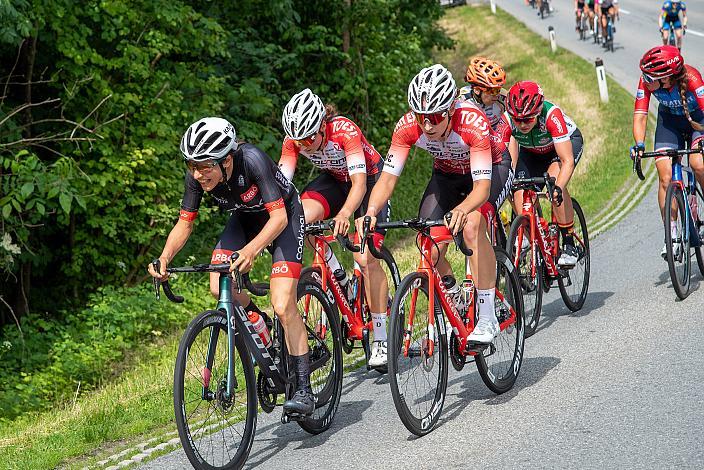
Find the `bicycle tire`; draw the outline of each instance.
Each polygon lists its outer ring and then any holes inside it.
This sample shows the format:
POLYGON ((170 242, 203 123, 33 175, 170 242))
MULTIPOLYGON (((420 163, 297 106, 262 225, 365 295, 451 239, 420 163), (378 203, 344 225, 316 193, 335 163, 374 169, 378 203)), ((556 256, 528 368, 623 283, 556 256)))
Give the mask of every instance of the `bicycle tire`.
MULTIPOLYGON (((403 278, 394 300, 391 312, 388 357, 389 380, 394 404, 400 419, 409 431, 418 436, 422 436, 432 431, 438 420, 442 410, 446 393, 448 369, 448 352, 443 315, 438 296, 435 294, 434 312, 435 328, 431 333, 436 341, 432 355, 423 355, 426 351, 428 330, 426 321, 425 326, 407 333, 412 343, 409 347, 408 357, 403 357, 402 350, 404 343, 404 330, 409 327, 406 323, 406 298, 413 297, 412 290, 418 292, 416 299, 420 298, 422 293, 428 299, 428 278, 424 273, 414 272, 403 278), (418 382, 426 382, 436 390, 422 393, 418 397, 414 397, 405 389, 400 389, 411 381, 405 379, 405 373, 414 363, 413 358, 421 358, 416 361, 421 368, 427 372, 437 369, 437 375, 435 385, 429 380, 412 381, 416 386, 418 382), (432 396, 430 405, 421 406, 421 399, 432 396), (419 416, 411 409, 414 405, 425 410, 419 412, 419 416), (422 332, 425 328, 425 342, 422 332), (422 333, 417 338, 415 333, 422 333), (398 364, 401 357, 403 364, 398 364)), ((419 316, 416 311, 414 315, 414 326, 419 316)), ((423 318, 418 324, 423 325, 423 318)), ((426 317, 431 313, 426 311, 426 317)))
POLYGON ((530 255, 533 250, 539 250, 535 244, 524 253, 516 261, 516 250, 520 242, 522 247, 522 238, 529 235, 525 231, 529 229, 529 220, 526 216, 520 215, 515 218, 511 225, 506 248, 510 258, 516 268, 523 299, 525 337, 530 337, 535 333, 541 315, 543 291, 543 271, 540 253, 535 256, 530 255), (532 277, 532 265, 534 258, 538 262, 535 268, 536 276, 532 277), (524 228, 518 241, 520 227, 524 228))
POLYGON ((524 342, 524 316, 522 300, 517 273, 515 268, 504 249, 499 247, 494 248, 497 264, 497 289, 504 297, 505 304, 496 297, 495 311, 500 324, 508 319, 510 312, 506 303, 512 307, 516 314, 515 323, 499 331, 489 348, 474 358, 480 376, 487 387, 495 393, 500 394, 505 393, 513 387, 518 376, 522 362, 524 342))
POLYGON ((685 232, 684 228, 686 217, 686 213, 683 193, 680 187, 675 184, 670 184, 667 189, 664 208, 671 208, 673 203, 676 203, 679 239, 678 245, 681 252, 681 256, 677 256, 673 251, 673 239, 670 224, 670 217, 665 217, 664 219, 666 254, 666 258, 673 287, 676 293, 677 297, 683 300, 689 295, 691 268, 691 262, 689 238, 685 232), (676 264, 677 258, 681 258, 682 263, 681 276, 679 275, 676 264))
MULTIPOLYGON (((696 216, 693 217, 695 225, 696 233, 701 234, 704 229, 704 193, 701 186, 698 182, 695 182, 695 194, 689 196, 695 198, 696 210, 696 216)), ((704 247, 700 246, 695 248, 695 253, 699 270, 701 275, 704 276, 704 247)), ((690 202, 691 209, 694 210, 693 204, 690 202)), ((700 240, 702 239, 700 234, 700 240)), ((700 242, 704 244, 704 241, 700 242)))
POLYGON ((311 371, 311 381, 313 392, 316 397, 316 408, 311 416, 297 422, 302 429, 311 434, 320 434, 331 426, 339 404, 342 386, 343 372, 342 346, 340 336, 339 316, 329 303, 327 296, 320 284, 312 275, 314 271, 310 270, 304 278, 303 274, 298 283, 297 300, 299 301, 306 296, 311 296, 315 298, 321 307, 321 312, 313 312, 308 305, 309 310, 302 313, 304 324, 307 326, 311 363, 327 349, 332 354, 326 363, 326 371, 321 368, 311 371))
MULTIPOLYGON (((588 230, 585 217, 580 205, 573 197, 572 202, 574 210, 574 221, 575 223, 574 232, 582 241, 583 245, 577 246, 579 254, 578 260, 573 268, 566 271, 572 285, 568 286, 564 277, 560 276, 558 280, 558 285, 562 299, 570 311, 575 312, 582 308, 587 297, 590 278, 590 251, 588 230), (577 282, 573 282, 573 274, 581 272, 580 271, 584 273, 577 282), (581 284, 581 288, 577 289, 572 293, 568 292, 567 288, 581 284)), ((580 243, 575 239, 576 245, 580 243)), ((560 231, 560 239, 563 237, 560 231)))
POLYGON ((216 310, 208 310, 198 315, 187 327, 180 342, 174 370, 174 413, 179 437, 185 453, 193 467, 199 470, 232 469, 239 469, 243 467, 249 455, 254 440, 257 418, 257 400, 254 370, 250 355, 240 336, 236 336, 234 356, 236 373, 240 376, 237 382, 239 386, 234 400, 225 400, 221 394, 224 390, 224 383, 227 377, 227 318, 224 312, 216 310), (219 462, 208 462, 198 444, 208 437, 208 448, 213 451, 212 436, 219 431, 223 435, 225 430, 229 430, 229 438, 240 437, 240 443, 234 455, 229 454, 235 443, 225 437, 220 448, 216 444, 215 451, 221 451, 219 462), (197 354, 207 351, 213 329, 217 330, 215 354, 224 354, 218 366, 214 363, 209 371, 200 365, 205 365, 205 353, 202 362, 191 363, 197 368, 196 372, 188 370, 190 353, 197 354), (242 421, 233 422, 230 427, 226 414, 244 408, 245 413, 243 432, 233 432, 231 428, 242 421), (206 383, 211 384, 213 379, 217 380, 218 388, 212 400, 203 400, 202 388, 206 383), (205 339, 205 348, 196 344, 200 333, 207 330, 210 332, 205 339), (214 413, 217 420, 224 418, 225 426, 218 431, 210 432, 224 424, 209 422, 214 413), (199 398, 202 400, 190 412, 186 408, 199 398), (217 338, 225 337, 224 348, 218 348, 217 338), (207 409, 196 415, 203 402, 208 402, 207 409), (237 404, 237 399, 240 395, 246 399, 246 404, 237 404), (195 383, 189 388, 186 383, 195 379, 195 383), (197 421, 204 415, 207 417, 201 422, 197 421), (244 378, 244 390, 240 389, 244 378), (189 424, 191 416, 195 421, 189 424), (200 435, 196 431, 203 431, 200 435))
MULTIPOLYGON (((389 288, 387 306, 387 312, 390 312, 394 297, 401 281, 400 276, 400 271, 392 254, 385 245, 381 245, 381 249, 378 250, 381 255, 380 260, 386 267, 387 281, 390 277, 392 281, 387 284, 389 288)), ((388 365, 376 367, 372 369, 382 374, 386 374, 388 371, 388 365)), ((387 324, 387 330, 388 328, 388 322, 387 324)), ((388 337, 388 331, 387 333, 387 339, 388 337)))

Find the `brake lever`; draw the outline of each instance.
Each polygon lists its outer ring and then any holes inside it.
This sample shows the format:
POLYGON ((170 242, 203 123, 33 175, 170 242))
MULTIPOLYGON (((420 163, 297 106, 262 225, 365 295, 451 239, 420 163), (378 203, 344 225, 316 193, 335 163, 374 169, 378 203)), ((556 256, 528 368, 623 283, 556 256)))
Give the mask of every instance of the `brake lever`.
POLYGON ((363 222, 363 230, 360 249, 360 254, 364 254, 365 250, 365 246, 367 242, 367 238, 370 230, 371 221, 371 217, 369 216, 365 216, 363 222))
MULTIPOLYGON (((156 278, 157 277, 152 277, 153 284, 155 291, 156 300, 159 301, 160 299, 160 289, 161 283, 160 279, 156 278)), ((152 261, 152 265, 158 274, 160 271, 160 259, 156 259, 152 261)))
MULTIPOLYGON (((237 285, 237 293, 241 295, 243 283, 242 279, 242 275, 239 270, 240 269, 235 269, 234 271, 234 278, 237 285)), ((234 252, 230 257, 230 264, 231 268, 236 260, 240 257, 238 252, 234 252)), ((230 276, 233 272, 231 270, 230 276)))

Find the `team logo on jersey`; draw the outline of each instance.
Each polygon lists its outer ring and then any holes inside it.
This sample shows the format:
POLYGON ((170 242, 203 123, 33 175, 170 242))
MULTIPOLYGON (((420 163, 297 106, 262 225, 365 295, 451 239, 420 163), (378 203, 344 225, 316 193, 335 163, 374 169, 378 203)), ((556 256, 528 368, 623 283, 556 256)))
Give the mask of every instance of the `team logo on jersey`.
POLYGON ((639 99, 643 99, 645 97, 645 93, 644 90, 639 89, 637 92, 636 98, 639 99))
POLYGON ((697 88, 695 92, 697 97, 701 98, 704 97, 704 86, 697 88))
POLYGON ((564 131, 563 127, 559 119, 555 115, 551 115, 551 120, 556 127, 558 132, 561 133, 565 132, 564 131))
POLYGON ((244 187, 245 183, 245 181, 243 175, 239 175, 238 178, 238 186, 243 187, 244 187))
POLYGON ((245 202, 249 202, 253 200, 254 198, 258 193, 258 188, 256 185, 252 185, 248 190, 241 195, 242 200, 245 202))

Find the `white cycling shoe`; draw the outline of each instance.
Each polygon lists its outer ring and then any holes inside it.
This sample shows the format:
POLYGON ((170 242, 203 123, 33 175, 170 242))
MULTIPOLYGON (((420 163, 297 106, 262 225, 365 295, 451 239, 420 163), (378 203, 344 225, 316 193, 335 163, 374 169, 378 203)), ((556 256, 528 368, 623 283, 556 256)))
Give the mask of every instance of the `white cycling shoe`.
POLYGON ((468 337, 468 342, 483 343, 488 344, 492 342, 500 330, 500 326, 495 316, 490 319, 484 318, 480 318, 471 334, 468 337))
POLYGON ((562 250, 561 256, 558 261, 558 266, 567 268, 575 266, 578 260, 578 252, 575 246, 569 245, 565 245, 562 250))
POLYGON ((374 368, 379 367, 386 366, 388 361, 387 352, 387 341, 374 341, 372 347, 371 356, 369 360, 369 366, 374 367, 374 368))
MULTIPOLYGON (((673 254, 676 259, 679 257, 681 249, 681 245, 679 241, 673 241, 673 254)), ((667 249, 666 244, 664 244, 660 254, 663 259, 667 261, 667 249)))

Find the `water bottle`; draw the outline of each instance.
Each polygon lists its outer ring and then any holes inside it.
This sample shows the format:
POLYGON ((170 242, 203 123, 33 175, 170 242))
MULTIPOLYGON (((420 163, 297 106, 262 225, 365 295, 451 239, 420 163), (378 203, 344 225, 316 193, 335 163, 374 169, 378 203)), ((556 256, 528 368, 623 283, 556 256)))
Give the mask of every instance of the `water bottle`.
POLYGON ((460 287, 457 283, 455 279, 452 275, 447 275, 442 277, 442 281, 446 288, 449 297, 454 303, 461 315, 463 312, 463 306, 461 300, 461 296, 460 287))
POLYGON ((462 299, 464 310, 463 314, 465 314, 469 311, 469 307, 473 302, 474 295, 474 291, 475 287, 472 279, 464 279, 462 283, 461 292, 462 299))
POLYGON ((255 311, 248 311, 247 314, 249 320, 253 325, 255 330, 259 335, 264 345, 268 349, 272 344, 272 340, 264 319, 261 315, 255 311))
POLYGON ((349 285, 349 279, 345 270, 343 269, 337 269, 332 273, 340 285, 344 294, 345 294, 348 299, 350 298, 349 285))

